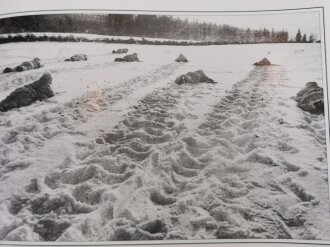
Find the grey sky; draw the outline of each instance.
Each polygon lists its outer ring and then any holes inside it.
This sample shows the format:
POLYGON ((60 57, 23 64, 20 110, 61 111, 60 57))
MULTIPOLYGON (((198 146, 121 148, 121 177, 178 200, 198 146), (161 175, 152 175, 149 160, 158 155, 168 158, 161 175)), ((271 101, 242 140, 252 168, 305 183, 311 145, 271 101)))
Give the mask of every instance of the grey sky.
POLYGON ((196 20, 200 22, 206 21, 207 22, 232 25, 238 27, 255 29, 266 28, 271 30, 273 28, 276 30, 280 30, 284 29, 288 31, 290 38, 295 36, 298 29, 301 29, 301 32, 307 34, 307 38, 312 32, 317 38, 320 38, 320 16, 319 12, 315 11, 314 12, 308 11, 310 12, 288 13, 268 13, 238 14, 221 14, 221 15, 213 13, 206 15, 207 14, 199 15, 178 15, 182 18, 188 18, 188 20, 192 21, 196 20))

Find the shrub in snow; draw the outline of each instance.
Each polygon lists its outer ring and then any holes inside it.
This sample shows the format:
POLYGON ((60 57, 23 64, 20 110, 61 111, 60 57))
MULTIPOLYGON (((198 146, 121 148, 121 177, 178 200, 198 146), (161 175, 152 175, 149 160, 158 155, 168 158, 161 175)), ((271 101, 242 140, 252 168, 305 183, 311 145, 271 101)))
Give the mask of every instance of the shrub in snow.
POLYGON ((30 105, 34 102, 39 100, 43 100, 55 96, 50 86, 52 79, 51 75, 48 73, 46 73, 38 80, 32 83, 16 89, 8 96, 4 100, 0 102, 0 111, 4 112, 12 109, 30 105))

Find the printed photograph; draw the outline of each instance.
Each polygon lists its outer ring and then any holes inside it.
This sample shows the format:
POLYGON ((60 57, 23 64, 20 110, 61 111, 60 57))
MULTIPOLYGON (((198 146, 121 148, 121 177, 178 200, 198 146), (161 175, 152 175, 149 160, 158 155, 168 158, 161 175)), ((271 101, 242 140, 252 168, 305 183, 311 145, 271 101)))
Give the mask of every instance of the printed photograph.
POLYGON ((317 9, 291 11, 226 13, 134 13, 74 13, 40 14, 0 18, 0 241, 103 241, 176 240, 275 239, 330 240, 330 225, 326 119, 323 87, 326 88, 325 68, 323 64, 322 11, 317 9))

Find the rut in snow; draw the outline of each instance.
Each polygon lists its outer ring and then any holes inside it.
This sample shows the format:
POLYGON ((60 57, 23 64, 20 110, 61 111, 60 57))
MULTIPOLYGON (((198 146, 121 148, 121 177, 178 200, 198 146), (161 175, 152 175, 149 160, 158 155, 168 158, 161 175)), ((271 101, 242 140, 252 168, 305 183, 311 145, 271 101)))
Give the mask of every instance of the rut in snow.
POLYGON ((176 63, 171 63, 159 67, 156 69, 140 76, 135 77, 121 84, 105 89, 92 91, 63 105, 57 106, 26 118, 24 122, 21 126, 12 126, 11 121, 6 118, 6 113, 0 121, 0 126, 6 127, 0 136, 0 150, 3 155, 0 160, 1 167, 0 170, 0 180, 2 175, 16 169, 24 169, 32 164, 28 157, 22 157, 18 160, 16 156, 16 152, 29 156, 34 149, 41 148, 45 142, 64 135, 81 136, 86 134, 82 131, 77 130, 77 126, 82 125, 90 120, 94 116, 110 108, 115 104, 119 104, 126 101, 127 99, 135 90, 147 87, 162 79, 166 78, 172 74, 181 66, 176 63))
POLYGON ((280 128, 290 128, 288 124, 281 125, 271 106, 276 100, 276 88, 282 81, 281 75, 286 72, 280 66, 271 68, 256 68, 251 71, 247 78, 235 84, 231 90, 209 111, 202 123, 195 129, 187 128, 185 122, 190 113, 183 114, 179 108, 194 91, 194 96, 201 100, 214 90, 211 86, 202 92, 194 85, 174 85, 156 90, 141 99, 122 119, 114 128, 90 142, 77 143, 77 151, 74 155, 67 157, 57 169, 44 178, 35 178, 26 188, 26 192, 22 196, 10 198, 8 209, 22 222, 10 225, 2 238, 6 239, 13 232, 22 227, 28 227, 46 240, 143 240, 209 238, 231 239, 252 238, 315 238, 306 226, 311 227, 307 208, 318 207, 318 197, 312 194, 295 178, 286 177, 287 171, 302 176, 300 165, 291 163, 285 158, 298 154, 300 150, 290 145, 292 137, 280 128))

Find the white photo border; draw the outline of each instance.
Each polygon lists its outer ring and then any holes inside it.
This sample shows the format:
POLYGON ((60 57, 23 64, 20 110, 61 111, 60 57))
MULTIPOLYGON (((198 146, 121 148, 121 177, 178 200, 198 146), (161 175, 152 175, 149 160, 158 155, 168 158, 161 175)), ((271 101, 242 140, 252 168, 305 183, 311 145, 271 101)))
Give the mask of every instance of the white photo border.
MULTIPOLYGON (((95 13, 122 14, 157 14, 180 15, 178 14, 195 15, 197 14, 202 15, 247 15, 260 14, 264 13, 268 15, 273 14, 304 13, 319 12, 321 49, 322 57, 322 71, 324 91, 325 107, 325 116, 327 147, 328 179, 330 176, 329 165, 330 149, 329 145, 330 141, 329 118, 330 114, 329 99, 329 87, 328 83, 329 75, 328 70, 330 65, 327 62, 327 47, 326 34, 329 35, 330 29, 328 30, 326 26, 326 18, 330 19, 330 12, 326 7, 322 5, 311 7, 272 9, 244 10, 167 10, 156 9, 154 10, 146 9, 137 9, 132 6, 132 9, 118 8, 111 9, 107 8, 99 8, 95 9, 85 8, 70 9, 66 8, 53 8, 53 5, 47 9, 39 10, 31 10, 12 12, 6 12, 5 0, 0 0, 0 19, 21 16, 47 14, 67 14, 76 13, 97 14, 95 13)), ((97 242, 93 241, 89 242, 34 242, 12 241, 0 241, 0 246, 90 246, 165 246, 192 246, 196 247, 203 246, 214 246, 218 245, 225 246, 330 246, 330 240, 309 240, 287 239, 244 239, 226 240, 218 239, 216 240, 167 240, 155 241, 151 240, 147 241, 102 241, 97 242)), ((31 4, 34 2, 43 2, 42 1, 25 1, 31 4)), ((330 193, 330 184, 328 181, 328 193, 330 193)), ((311 3, 311 1, 300 1, 303 3, 311 3)), ((115 6, 118 6, 118 2, 116 2, 115 6)), ((63 4, 64 1, 58 1, 63 4)), ((81 1, 83 4, 87 1, 81 1)), ((126 1, 123 1, 123 7, 126 1)), ((19 3, 23 1, 15 1, 19 3)), ((329 214, 330 212, 330 204, 329 206, 329 214)), ((36 3, 35 7, 39 6, 36 3)), ((327 195, 330 199, 330 194, 327 195)), ((93 2, 97 5, 99 3, 93 2)))

